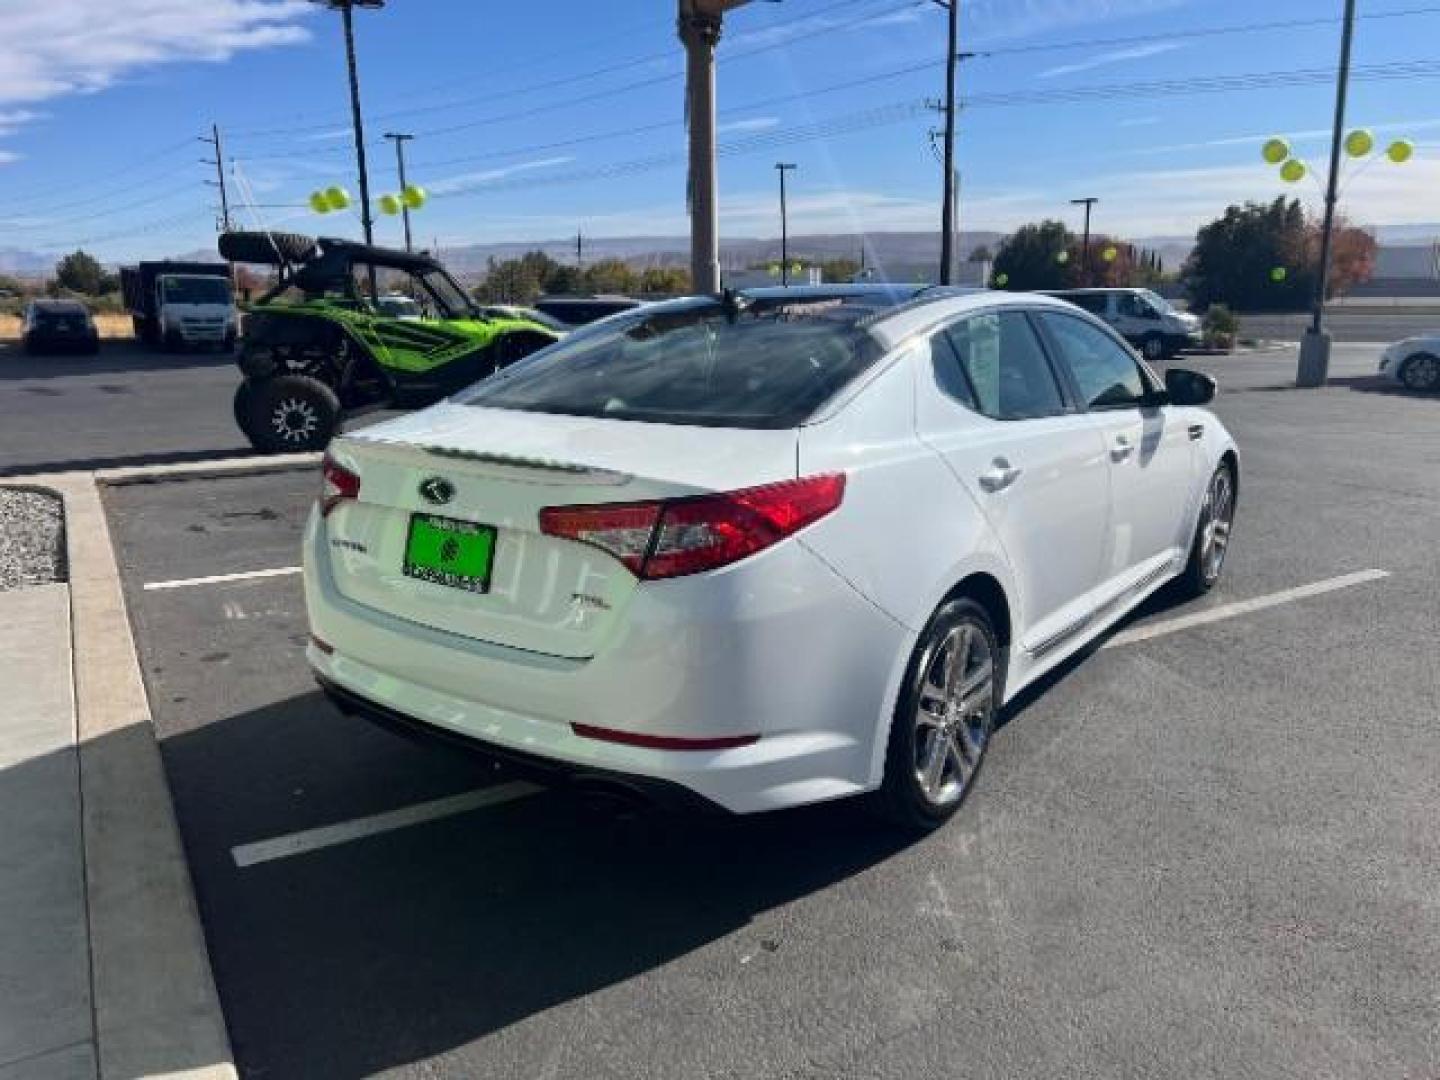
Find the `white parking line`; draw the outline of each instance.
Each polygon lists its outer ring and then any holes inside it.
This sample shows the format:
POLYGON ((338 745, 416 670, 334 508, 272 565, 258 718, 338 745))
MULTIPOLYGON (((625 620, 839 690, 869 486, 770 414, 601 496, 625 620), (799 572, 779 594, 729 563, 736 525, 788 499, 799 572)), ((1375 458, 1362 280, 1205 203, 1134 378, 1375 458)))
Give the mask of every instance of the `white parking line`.
POLYGON ((293 566, 251 571, 147 583, 143 585, 143 591, 153 591, 170 590, 188 587, 294 575, 302 572, 302 567, 293 566))
POLYGON ((514 781, 333 825, 325 826, 270 839, 232 847, 232 856, 237 866, 242 868, 323 849, 371 836, 523 798, 542 790, 539 786, 524 781, 514 781))
POLYGON ((1102 647, 1107 649, 1135 644, 1180 631, 1221 621, 1388 577, 1390 572, 1377 569, 1369 569, 1209 609, 1175 618, 1138 626, 1115 635, 1102 647))

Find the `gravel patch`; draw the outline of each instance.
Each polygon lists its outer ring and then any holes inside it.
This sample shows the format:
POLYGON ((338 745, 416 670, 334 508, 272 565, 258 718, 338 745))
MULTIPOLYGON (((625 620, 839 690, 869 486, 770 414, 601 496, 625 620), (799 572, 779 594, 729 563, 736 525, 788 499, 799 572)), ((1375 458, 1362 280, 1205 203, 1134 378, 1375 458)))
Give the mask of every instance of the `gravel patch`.
POLYGON ((52 583, 66 580, 62 502, 58 496, 49 493, 0 488, 0 591, 52 583))

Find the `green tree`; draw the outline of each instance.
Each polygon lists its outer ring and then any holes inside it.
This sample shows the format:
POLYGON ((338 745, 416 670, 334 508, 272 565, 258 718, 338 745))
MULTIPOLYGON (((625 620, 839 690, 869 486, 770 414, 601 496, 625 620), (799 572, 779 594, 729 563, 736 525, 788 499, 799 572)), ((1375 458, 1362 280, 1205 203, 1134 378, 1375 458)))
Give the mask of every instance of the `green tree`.
POLYGON ((114 289, 114 277, 106 273, 98 260, 81 249, 65 256, 56 264, 55 283, 59 288, 91 296, 97 296, 114 289))
POLYGON ((548 284, 563 267, 541 251, 531 251, 517 259, 497 260, 493 257, 488 261, 486 277, 474 291, 475 298, 485 303, 529 304, 548 289, 548 284))
POLYGON ((1026 224, 1001 242, 992 265, 992 281, 1004 277, 1006 288, 1021 291, 1062 288, 1071 283, 1073 256, 1066 263, 1060 260, 1061 253, 1070 253, 1075 246, 1075 238, 1061 221, 1047 220, 1037 223, 1026 224))
POLYGON ((585 268, 583 275, 584 288, 593 293, 627 293, 635 291, 639 282, 636 273, 628 264, 618 259, 604 259, 596 262, 585 268))
POLYGON ((819 265, 822 273, 822 281, 828 283, 847 283, 852 281, 861 270, 861 265, 857 260, 846 257, 838 257, 821 261, 819 265))
POLYGON ((684 295, 692 292, 692 283, 690 273, 684 268, 677 266, 654 266, 644 270, 640 278, 639 289, 643 294, 664 295, 684 295))
POLYGON ((1313 261, 1308 255, 1310 229, 1299 201, 1280 197, 1268 204, 1251 202, 1228 207, 1224 215, 1199 229, 1195 247, 1182 272, 1182 279, 1193 306, 1203 309, 1220 302, 1235 310, 1302 310, 1314 292, 1313 261), (1284 275, 1271 273, 1282 268, 1284 275))

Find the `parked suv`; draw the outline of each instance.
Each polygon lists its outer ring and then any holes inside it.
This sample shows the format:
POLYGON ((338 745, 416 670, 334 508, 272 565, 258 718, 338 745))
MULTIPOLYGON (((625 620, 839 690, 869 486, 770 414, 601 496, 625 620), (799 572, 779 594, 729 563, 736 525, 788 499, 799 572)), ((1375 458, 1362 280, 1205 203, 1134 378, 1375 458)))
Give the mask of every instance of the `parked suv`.
POLYGON ((1183 348, 1200 345, 1200 320, 1190 313, 1177 310, 1166 300, 1151 290, 1132 288, 1090 288, 1052 291, 1047 293, 1068 301, 1103 319, 1152 362, 1167 359, 1183 348))
POLYGON ((63 351, 73 351, 93 354, 99 351, 98 331, 88 309, 77 300, 33 300, 25 309, 22 321, 22 339, 25 350, 32 354, 63 351))

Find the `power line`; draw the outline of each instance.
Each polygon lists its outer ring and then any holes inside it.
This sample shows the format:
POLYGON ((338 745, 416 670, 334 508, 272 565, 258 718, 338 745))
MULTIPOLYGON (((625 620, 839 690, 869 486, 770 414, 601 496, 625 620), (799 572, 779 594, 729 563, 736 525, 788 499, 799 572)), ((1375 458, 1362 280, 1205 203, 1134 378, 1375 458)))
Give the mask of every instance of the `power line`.
MULTIPOLYGON (((42 201, 51 196, 71 191, 84 190, 97 184, 106 184, 116 178, 153 166, 157 159, 173 156, 190 148, 193 144, 188 137, 173 144, 142 155, 131 164, 107 171, 104 176, 57 187, 48 185, 42 193, 36 188, 36 192, 42 200, 41 207, 27 207, 21 204, 20 213, 47 213, 80 205, 86 205, 110 196, 104 194, 60 204, 46 204, 42 201)), ((152 181, 148 180, 126 187, 126 190, 134 190, 152 181)), ((157 175, 172 176, 174 169, 172 165, 157 175)), ((15 209, 8 196, 5 206, 7 213, 15 209)), ((19 198, 24 199, 26 195, 22 192, 19 198)))
MULTIPOLYGON (((558 87, 590 82, 601 76, 661 62, 674 61, 674 50, 665 50, 589 70, 508 90, 432 104, 374 114, 369 119, 376 121, 424 115, 472 105, 507 100, 558 87)), ((769 29, 780 29, 804 22, 833 17, 834 12, 862 4, 873 4, 877 10, 869 12, 857 20, 822 27, 807 36, 807 40, 819 35, 853 27, 884 13, 906 9, 912 4, 908 1, 897 6, 893 0, 840 0, 821 12, 810 13, 772 25, 769 29)), ((562 108, 575 103, 680 78, 683 72, 671 72, 597 94, 557 103, 554 107, 562 108)), ((289 127, 231 131, 236 135, 262 136, 268 135, 308 134, 334 127, 335 122, 289 127)), ((766 53, 791 43, 788 38, 738 53, 729 54, 723 59, 732 61, 766 53)), ((426 134, 443 133, 451 129, 430 129, 426 134)), ((523 112, 515 115, 523 117, 530 113, 523 112)))

